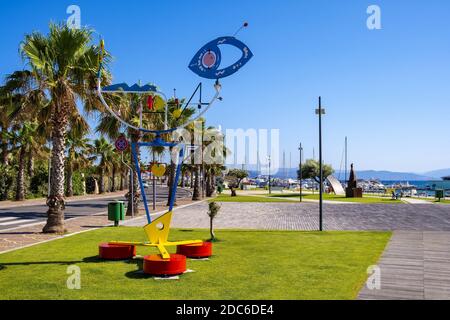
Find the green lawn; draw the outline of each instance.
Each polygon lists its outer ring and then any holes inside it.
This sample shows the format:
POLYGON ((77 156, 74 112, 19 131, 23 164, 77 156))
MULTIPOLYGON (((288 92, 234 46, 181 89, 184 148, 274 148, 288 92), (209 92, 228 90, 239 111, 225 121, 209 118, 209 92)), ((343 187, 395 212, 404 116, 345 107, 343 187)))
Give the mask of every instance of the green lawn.
POLYGON ((267 197, 262 195, 263 196, 243 196, 238 194, 236 197, 231 197, 231 195, 227 194, 221 194, 223 195, 219 195, 215 198, 210 200, 211 203, 211 201, 220 202, 287 202, 292 203, 292 201, 288 200, 272 198, 267 197))
MULTIPOLYGON (((318 232, 217 231, 220 242, 214 244, 214 256, 208 261, 188 260, 188 268, 197 271, 183 275, 179 280, 158 281, 138 272, 141 262, 135 261, 104 262, 97 259, 97 243, 113 240, 142 240, 144 236, 141 228, 120 227, 101 229, 0 255, 0 299, 210 299, 354 299, 367 278, 366 270, 368 266, 376 264, 390 237, 390 232, 318 232), (81 290, 69 290, 66 286, 68 266, 73 264, 81 267, 81 290)), ((187 239, 208 238, 208 230, 173 230, 171 239, 187 239)), ((145 255, 156 251, 140 248, 138 254, 145 255)))
POLYGON ((432 199, 434 200, 430 200, 431 202, 439 204, 439 203, 444 204, 450 204, 450 200, 446 200, 442 199, 440 201, 436 199, 432 199))
MULTIPOLYGON (((384 198, 378 197, 365 196, 362 198, 347 198, 344 196, 339 196, 332 194, 323 194, 323 199, 329 201, 351 202, 364 203, 404 203, 400 200, 393 200, 389 197, 384 198)), ((286 194, 273 194, 269 197, 284 198, 299 198, 300 194, 298 193, 292 193, 286 194)), ((303 199, 315 200, 319 200, 319 194, 304 194, 303 199)))

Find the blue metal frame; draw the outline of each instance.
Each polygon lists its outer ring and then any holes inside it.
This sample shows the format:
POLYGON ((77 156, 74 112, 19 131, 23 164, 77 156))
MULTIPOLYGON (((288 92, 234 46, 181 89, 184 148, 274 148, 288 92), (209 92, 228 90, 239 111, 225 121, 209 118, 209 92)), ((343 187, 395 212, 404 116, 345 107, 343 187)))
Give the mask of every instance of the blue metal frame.
POLYGON ((148 223, 150 224, 152 222, 145 192, 145 189, 143 184, 141 172, 137 154, 137 147, 173 147, 180 146, 181 148, 179 153, 179 157, 176 172, 175 178, 172 186, 171 193, 171 199, 169 205, 169 211, 172 211, 175 203, 177 188, 182 166, 184 154, 184 145, 176 143, 170 143, 163 140, 158 136, 151 142, 139 142, 131 144, 131 149, 140 186, 140 188, 148 223))

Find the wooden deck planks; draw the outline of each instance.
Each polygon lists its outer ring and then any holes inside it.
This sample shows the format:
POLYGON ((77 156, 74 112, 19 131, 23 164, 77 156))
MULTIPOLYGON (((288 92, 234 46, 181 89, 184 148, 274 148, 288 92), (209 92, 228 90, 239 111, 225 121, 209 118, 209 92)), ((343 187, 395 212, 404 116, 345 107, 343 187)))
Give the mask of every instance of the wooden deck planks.
POLYGON ((450 232, 446 232, 396 231, 382 256, 378 265, 381 270, 381 290, 370 290, 365 286, 361 291, 358 298, 364 300, 395 300, 450 299, 450 232))

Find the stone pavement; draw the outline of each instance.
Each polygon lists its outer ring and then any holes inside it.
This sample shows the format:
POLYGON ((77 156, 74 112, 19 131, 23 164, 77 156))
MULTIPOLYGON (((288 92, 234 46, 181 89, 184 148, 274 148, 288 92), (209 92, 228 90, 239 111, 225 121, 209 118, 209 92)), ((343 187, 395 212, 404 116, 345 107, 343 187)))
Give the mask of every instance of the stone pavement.
MULTIPOLYGON (((107 198, 122 197, 128 191, 118 191, 114 192, 102 194, 95 194, 97 195, 90 194, 79 196, 73 196, 66 200, 66 204, 71 202, 88 200, 101 199, 107 198)), ((4 208, 19 207, 23 207, 39 205, 46 205, 46 198, 40 198, 38 199, 30 199, 22 201, 13 201, 9 200, 0 202, 0 209, 4 208)))
MULTIPOLYGON (((450 205, 435 205, 421 204, 417 205, 405 204, 341 204, 325 204, 323 219, 325 230, 406 230, 429 231, 450 231, 450 205)), ((216 228, 260 229, 265 230, 318 230, 318 205, 310 203, 221 203, 221 209, 214 223, 216 228)), ((172 226, 178 228, 209 228, 209 218, 206 213, 208 209, 207 203, 200 203, 179 210, 174 214, 172 226)), ((134 225, 144 225, 145 221, 136 220, 131 223, 134 225)))

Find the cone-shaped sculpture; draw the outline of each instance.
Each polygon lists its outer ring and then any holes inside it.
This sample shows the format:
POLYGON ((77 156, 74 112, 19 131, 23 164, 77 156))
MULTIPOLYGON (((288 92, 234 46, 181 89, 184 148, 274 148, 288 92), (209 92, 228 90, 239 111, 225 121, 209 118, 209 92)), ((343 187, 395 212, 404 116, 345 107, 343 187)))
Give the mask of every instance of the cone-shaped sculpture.
POLYGON ((356 175, 354 170, 354 166, 355 165, 351 164, 350 176, 347 184, 346 193, 346 197, 349 198, 362 198, 363 196, 362 188, 358 188, 357 186, 357 182, 356 175))

